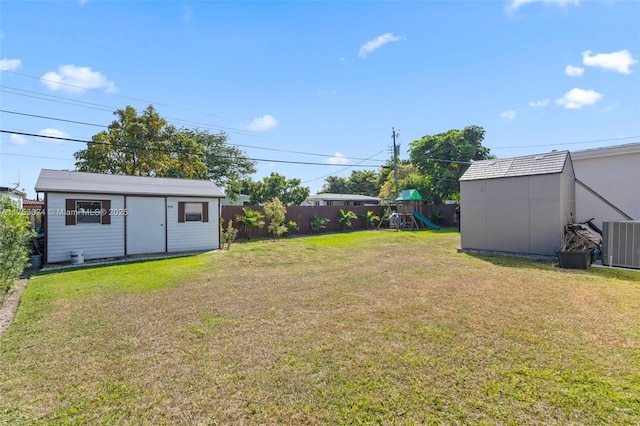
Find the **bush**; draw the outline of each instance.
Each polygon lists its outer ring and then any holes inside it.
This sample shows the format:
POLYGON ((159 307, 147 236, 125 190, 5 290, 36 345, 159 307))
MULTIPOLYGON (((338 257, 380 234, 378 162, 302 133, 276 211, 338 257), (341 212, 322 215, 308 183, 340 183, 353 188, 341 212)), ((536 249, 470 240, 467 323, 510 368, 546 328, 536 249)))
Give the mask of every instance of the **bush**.
POLYGON ((231 245, 235 240, 239 231, 233 227, 233 223, 232 219, 229 219, 227 229, 224 228, 224 219, 220 218, 220 227, 221 245, 220 249, 224 249, 226 243, 226 249, 229 250, 231 245))
POLYGON ((340 212, 338 216, 338 222, 343 226, 343 230, 345 230, 349 228, 352 228, 352 220, 353 220, 357 219, 357 215, 352 211, 350 210, 345 212, 343 209, 340 209, 340 212))
POLYGON ((326 223, 330 221, 330 219, 326 218, 320 218, 314 215, 310 217, 310 225, 313 232, 320 231, 318 230, 326 228, 326 223))
POLYGON ((3 296, 18 278, 24 269, 29 266, 28 257, 30 250, 29 238, 33 237, 35 234, 31 228, 28 217, 25 213, 18 210, 8 197, 0 197, 0 296, 3 296))

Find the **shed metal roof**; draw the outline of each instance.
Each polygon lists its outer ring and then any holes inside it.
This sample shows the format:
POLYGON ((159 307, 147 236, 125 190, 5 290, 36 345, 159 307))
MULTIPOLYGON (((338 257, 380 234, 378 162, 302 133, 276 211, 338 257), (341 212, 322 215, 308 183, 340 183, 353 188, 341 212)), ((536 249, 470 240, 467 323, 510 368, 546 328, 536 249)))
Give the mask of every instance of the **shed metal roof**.
POLYGON ((52 192, 89 193, 135 195, 180 196, 204 197, 213 198, 221 198, 226 196, 212 181, 171 178, 148 177, 104 174, 58 170, 42 169, 35 186, 36 192, 52 192))
POLYGON ((569 151, 561 151, 536 155, 499 159, 484 160, 473 162, 460 179, 460 181, 491 179, 525 176, 552 174, 562 173, 567 160, 570 156, 569 151))

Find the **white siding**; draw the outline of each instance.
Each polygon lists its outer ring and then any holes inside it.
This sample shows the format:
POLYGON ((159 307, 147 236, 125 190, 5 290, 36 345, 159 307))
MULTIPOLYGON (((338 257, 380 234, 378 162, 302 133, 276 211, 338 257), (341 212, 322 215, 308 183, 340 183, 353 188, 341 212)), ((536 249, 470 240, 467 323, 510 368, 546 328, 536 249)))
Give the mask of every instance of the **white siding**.
POLYGON ((65 199, 111 200, 111 210, 119 210, 124 208, 124 196, 97 194, 48 193, 46 198, 47 204, 47 263, 66 262, 71 260, 70 251, 75 250, 83 250, 85 259, 95 259, 122 256, 124 255, 124 215, 111 215, 111 224, 106 225, 98 224, 87 224, 65 225, 65 199))
MULTIPOLYGON (((583 154, 576 153, 573 162, 576 178, 588 186, 635 220, 640 220, 640 152, 625 152, 618 155, 608 155, 605 149, 599 157, 597 152, 585 158, 583 154)), ((576 220, 582 221, 592 218, 596 219, 593 223, 602 228, 604 220, 629 220, 577 183, 576 184, 576 220)))
POLYGON ((218 199, 167 197, 167 216, 168 252, 175 252, 197 250, 211 250, 219 248, 219 214, 220 208, 218 199), (178 222, 178 202, 208 202, 208 222, 178 222))

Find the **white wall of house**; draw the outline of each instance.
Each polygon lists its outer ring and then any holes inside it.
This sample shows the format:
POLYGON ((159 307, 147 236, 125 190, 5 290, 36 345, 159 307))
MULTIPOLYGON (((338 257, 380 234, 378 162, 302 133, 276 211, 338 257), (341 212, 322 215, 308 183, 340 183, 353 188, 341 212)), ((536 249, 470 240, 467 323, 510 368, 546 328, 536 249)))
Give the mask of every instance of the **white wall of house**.
POLYGON ((175 252, 195 250, 211 250, 219 248, 219 216, 220 208, 219 199, 194 198, 176 197, 167 197, 167 233, 168 237, 167 248, 168 252, 175 252), (208 202, 208 222, 178 222, 178 202, 188 202, 193 203, 204 202, 208 202))
POLYGON ((47 263, 66 262, 71 261, 71 250, 83 250, 85 259, 94 259, 124 256, 124 214, 118 215, 111 215, 111 224, 91 223, 83 223, 72 225, 65 225, 66 199, 99 200, 111 200, 111 210, 119 210, 124 209, 124 196, 97 194, 47 193, 46 201, 47 263))
MULTIPOLYGON (((635 220, 640 220, 640 143, 621 146, 573 152, 571 154, 574 166, 576 179, 583 183, 635 220)), ((595 218, 594 223, 601 228, 604 220, 629 220, 576 181, 576 219, 580 221, 595 218)))

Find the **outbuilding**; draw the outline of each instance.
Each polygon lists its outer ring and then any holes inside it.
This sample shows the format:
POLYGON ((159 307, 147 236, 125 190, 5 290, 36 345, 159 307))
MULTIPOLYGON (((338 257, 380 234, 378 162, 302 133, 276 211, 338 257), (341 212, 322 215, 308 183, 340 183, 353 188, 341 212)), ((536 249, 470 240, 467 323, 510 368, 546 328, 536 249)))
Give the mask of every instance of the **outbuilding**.
POLYGON ((44 193, 45 249, 45 263, 71 262, 73 252, 85 259, 99 259, 144 254, 210 250, 219 248, 219 225, 220 201, 225 195, 212 181, 103 174, 43 169, 40 174, 35 187, 36 192, 44 193))
POLYGON ((501 159, 493 159, 474 162, 460 179, 461 237, 461 250, 478 251, 503 252, 530 255, 554 255, 562 241, 564 225, 572 221, 572 216, 575 212, 575 177, 570 153, 566 151, 501 159))

